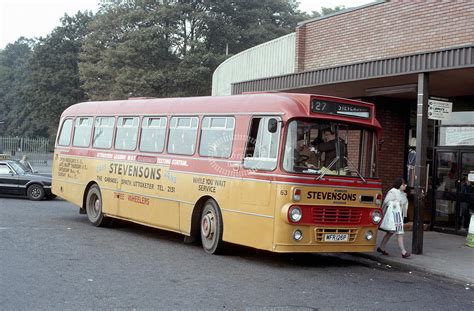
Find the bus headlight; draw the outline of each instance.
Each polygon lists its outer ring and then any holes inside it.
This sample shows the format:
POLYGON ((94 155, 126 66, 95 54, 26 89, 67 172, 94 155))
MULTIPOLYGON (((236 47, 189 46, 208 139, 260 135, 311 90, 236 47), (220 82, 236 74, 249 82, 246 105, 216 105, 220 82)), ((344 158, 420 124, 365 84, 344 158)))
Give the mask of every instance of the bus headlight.
POLYGON ((370 230, 368 230, 365 235, 367 241, 368 239, 368 241, 372 240, 373 236, 373 232, 370 230))
POLYGON ((295 241, 299 241, 302 240, 303 236, 302 232, 298 229, 294 231, 293 234, 293 238, 295 241))
POLYGON ((292 206, 289 210, 289 218, 292 222, 296 223, 300 221, 302 217, 302 212, 300 208, 301 207, 296 206, 292 206))
POLYGON ((382 219, 382 214, 380 210, 373 210, 371 213, 372 222, 377 225, 378 224, 379 224, 382 219))
POLYGON ((382 219, 382 212, 380 210, 376 209, 371 212, 370 215, 372 218, 372 223, 377 226, 382 219))

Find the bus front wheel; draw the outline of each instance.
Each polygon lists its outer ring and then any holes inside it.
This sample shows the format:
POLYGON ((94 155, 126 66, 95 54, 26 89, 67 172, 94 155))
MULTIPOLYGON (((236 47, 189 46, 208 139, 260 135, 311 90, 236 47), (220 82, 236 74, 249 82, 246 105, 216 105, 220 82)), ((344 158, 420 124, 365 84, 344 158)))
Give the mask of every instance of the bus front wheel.
POLYGON ((222 252, 223 243, 222 239, 223 231, 223 223, 221 213, 219 208, 217 204, 214 200, 208 200, 205 204, 201 216, 200 228, 202 245, 205 251, 210 254, 218 254, 222 252))
POLYGON ((99 227, 108 225, 108 218, 103 215, 102 210, 102 200, 100 188, 96 185, 92 185, 89 189, 86 200, 86 210, 87 216, 90 222, 95 226, 99 227))

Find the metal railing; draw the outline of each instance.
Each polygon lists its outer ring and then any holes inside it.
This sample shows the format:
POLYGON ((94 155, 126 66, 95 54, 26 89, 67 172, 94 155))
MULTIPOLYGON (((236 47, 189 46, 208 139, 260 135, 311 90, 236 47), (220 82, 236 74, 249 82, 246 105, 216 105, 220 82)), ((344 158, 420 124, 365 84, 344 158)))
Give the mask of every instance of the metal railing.
POLYGON ((12 159, 16 159, 19 160, 26 156, 26 159, 34 166, 49 166, 52 159, 52 148, 48 139, 40 137, 40 138, 7 137, 0 136, 0 154, 5 154, 10 155, 12 159))

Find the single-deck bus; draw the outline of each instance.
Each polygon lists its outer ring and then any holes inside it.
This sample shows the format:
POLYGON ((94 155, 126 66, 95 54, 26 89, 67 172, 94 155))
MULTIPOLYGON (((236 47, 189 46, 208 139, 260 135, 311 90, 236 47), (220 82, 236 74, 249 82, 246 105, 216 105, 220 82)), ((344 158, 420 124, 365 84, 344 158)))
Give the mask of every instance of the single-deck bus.
POLYGON ((105 226, 115 218, 183 234, 187 240, 201 240, 204 250, 213 254, 222 250, 223 241, 274 252, 366 252, 374 249, 378 225, 382 217, 381 204, 381 182, 377 177, 377 149, 381 127, 375 117, 375 109, 372 104, 334 97, 305 94, 262 93, 235 96, 128 100, 79 103, 67 108, 62 115, 55 145, 52 192, 77 205, 94 226, 105 226))

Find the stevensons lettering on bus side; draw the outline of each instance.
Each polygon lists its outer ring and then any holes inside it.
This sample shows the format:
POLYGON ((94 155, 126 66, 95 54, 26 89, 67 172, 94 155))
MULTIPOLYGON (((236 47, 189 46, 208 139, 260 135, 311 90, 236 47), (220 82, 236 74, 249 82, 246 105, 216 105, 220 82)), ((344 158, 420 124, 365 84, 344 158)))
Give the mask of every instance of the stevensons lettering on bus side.
POLYGON ((327 200, 340 201, 356 201, 357 197, 358 196, 354 193, 339 192, 335 192, 325 191, 327 192, 319 191, 309 191, 307 194, 307 199, 327 200))
POLYGON ((112 174, 135 177, 157 180, 161 179, 161 168, 146 167, 139 165, 130 164, 114 163, 110 163, 109 168, 109 173, 112 174))

